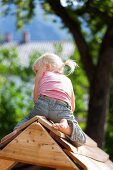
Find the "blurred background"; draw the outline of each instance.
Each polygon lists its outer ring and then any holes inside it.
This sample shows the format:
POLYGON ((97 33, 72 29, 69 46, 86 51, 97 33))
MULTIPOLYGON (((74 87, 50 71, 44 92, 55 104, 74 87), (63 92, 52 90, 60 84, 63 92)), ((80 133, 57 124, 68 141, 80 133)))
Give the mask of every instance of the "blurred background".
POLYGON ((60 56, 64 61, 69 58, 75 60, 79 66, 69 78, 72 80, 75 94, 75 104, 76 106, 74 114, 81 127, 91 138, 97 142, 99 147, 106 151, 110 156, 110 158, 113 162, 113 153, 112 149, 113 137, 113 65, 113 0, 103 0, 105 1, 97 0, 93 1, 93 0, 39 0, 40 1, 32 0, 21 1, 17 0, 12 1, 10 0, 0 0, 0 138, 12 131, 17 122, 27 115, 33 106, 33 96, 32 98, 34 83, 34 79, 35 75, 32 70, 32 65, 36 58, 45 52, 53 52, 60 56))

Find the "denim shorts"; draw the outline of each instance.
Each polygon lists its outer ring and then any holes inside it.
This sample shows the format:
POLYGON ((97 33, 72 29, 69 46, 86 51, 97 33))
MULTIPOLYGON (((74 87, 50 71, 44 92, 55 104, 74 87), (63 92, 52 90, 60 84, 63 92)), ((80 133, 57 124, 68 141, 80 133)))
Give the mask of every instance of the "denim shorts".
POLYGON ((56 123, 59 123, 61 119, 67 119, 69 124, 73 129, 72 135, 71 135, 70 139, 71 141, 75 141, 75 140, 80 142, 83 143, 84 134, 79 126, 77 121, 76 121, 72 111, 71 112, 71 108, 68 103, 61 101, 60 101, 56 99, 50 98, 46 96, 42 96, 41 94, 38 99, 34 106, 34 107, 30 112, 22 121, 18 123, 14 129, 16 129, 21 125, 32 118, 33 117, 38 115, 39 116, 44 116, 48 119, 51 120, 56 123), (77 139, 77 137, 74 136, 79 136, 79 139, 77 139))

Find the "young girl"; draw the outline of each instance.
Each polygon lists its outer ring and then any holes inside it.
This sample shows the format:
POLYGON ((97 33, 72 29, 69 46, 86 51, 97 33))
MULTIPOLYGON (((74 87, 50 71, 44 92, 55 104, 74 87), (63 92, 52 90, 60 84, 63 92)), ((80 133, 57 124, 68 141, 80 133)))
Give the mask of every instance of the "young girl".
POLYGON ((50 53, 46 53, 36 60, 33 66, 33 69, 36 75, 35 79, 34 94, 34 107, 28 115, 20 122, 19 122, 15 128, 14 133, 16 133, 16 129, 25 122, 37 115, 41 116, 45 116, 48 119, 53 121, 54 122, 53 127, 54 128, 66 134, 73 144, 77 145, 78 146, 83 144, 86 142, 86 138, 84 133, 80 127, 75 119, 73 114, 75 107, 75 101, 72 83, 68 77, 64 75, 64 70, 67 65, 70 69, 69 74, 71 74, 74 70, 77 64, 73 61, 72 60, 68 60, 65 62, 62 61, 60 57, 54 54, 50 53))

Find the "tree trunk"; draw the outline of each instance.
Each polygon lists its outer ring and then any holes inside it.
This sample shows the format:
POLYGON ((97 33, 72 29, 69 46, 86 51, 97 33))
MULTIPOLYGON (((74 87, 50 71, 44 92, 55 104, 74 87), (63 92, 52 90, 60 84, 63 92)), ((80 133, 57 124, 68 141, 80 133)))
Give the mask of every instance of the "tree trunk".
POLYGON ((102 144, 104 139, 105 129, 106 119, 106 115, 108 107, 109 99, 109 91, 110 85, 111 71, 113 59, 113 22, 112 22, 106 26, 108 26, 103 38, 102 37, 102 42, 99 49, 97 59, 97 64, 96 66, 93 62, 93 57, 90 52, 90 47, 87 42, 81 30, 80 25, 81 25, 76 15, 73 11, 71 11, 72 13, 69 12, 69 10, 61 6, 60 1, 60 0, 55 1, 51 0, 47 0, 50 5, 51 6, 53 11, 60 17, 65 25, 69 30, 73 36, 76 45, 80 54, 81 61, 82 63, 88 79, 90 83, 89 96, 90 96, 89 103, 88 114, 86 132, 89 136, 97 142, 99 147, 102 147, 102 144), (75 18, 71 15, 74 14, 75 18))
POLYGON ((106 62, 102 62, 104 63, 100 65, 99 69, 96 70, 94 75, 93 77, 93 81, 90 82, 89 96, 91 97, 89 99, 88 114, 87 122, 86 133, 99 144, 97 145, 102 148, 103 144, 105 131, 106 123, 106 115, 108 111, 109 98, 110 84, 111 72, 112 66, 112 62, 107 62, 108 59, 106 55, 105 61, 106 59, 106 62), (106 67, 105 65, 106 63, 106 67))
POLYGON ((106 92, 110 89, 103 84, 103 89, 100 84, 99 82, 97 87, 96 83, 97 84, 96 80, 92 85, 91 83, 90 91, 90 95, 88 111, 88 115, 87 124, 86 133, 93 139, 97 142, 99 147, 102 147, 102 143, 104 139, 105 125, 106 120, 104 119, 106 119, 106 115, 108 102, 108 92, 106 92))
POLYGON ((93 139, 97 142, 99 147, 102 147, 103 145, 105 132, 106 120, 106 115, 108 112, 109 97, 110 85, 110 81, 112 77, 112 72, 113 54, 113 23, 111 24, 110 24, 103 39, 103 42, 102 42, 98 59, 98 63, 96 67, 95 68, 92 81, 91 79, 90 82, 90 95, 88 111, 87 125, 86 129, 86 133, 93 139))

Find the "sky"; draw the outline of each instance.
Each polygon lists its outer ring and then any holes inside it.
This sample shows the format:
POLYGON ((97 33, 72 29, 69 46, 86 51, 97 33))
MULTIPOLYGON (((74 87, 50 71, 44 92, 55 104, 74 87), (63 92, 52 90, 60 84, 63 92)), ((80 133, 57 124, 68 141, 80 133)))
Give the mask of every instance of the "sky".
POLYGON ((71 35, 70 35, 68 30, 66 29, 61 29, 61 25, 62 26, 60 18, 59 18, 54 15, 49 15, 45 18, 43 14, 44 12, 39 3, 37 3, 35 10, 35 16, 33 18, 31 23, 24 26, 24 28, 20 31, 19 32, 16 28, 16 17, 14 16, 9 15, 4 17, 0 17, 0 37, 2 37, 5 33, 10 32, 13 34, 13 39, 18 42, 21 41, 23 32, 26 31, 28 31, 29 32, 31 36, 30 36, 32 41, 41 40, 68 40, 72 39, 71 35), (57 23, 55 23, 54 24, 53 19, 56 19, 57 21, 57 23))

